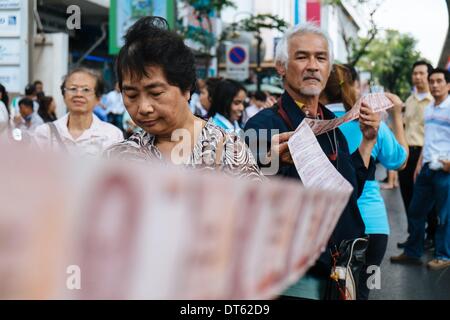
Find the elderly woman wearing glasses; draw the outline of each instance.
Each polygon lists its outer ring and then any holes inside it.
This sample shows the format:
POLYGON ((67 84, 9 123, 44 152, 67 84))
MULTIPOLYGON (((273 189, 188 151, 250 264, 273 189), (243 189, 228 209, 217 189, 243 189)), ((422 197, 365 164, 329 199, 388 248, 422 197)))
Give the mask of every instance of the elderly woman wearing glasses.
POLYGON ((94 71, 86 68, 76 68, 66 75, 61 86, 61 90, 68 110, 67 114, 58 120, 40 126, 36 129, 34 138, 40 147, 45 148, 59 149, 70 153, 71 154, 96 156, 101 154, 103 150, 113 144, 123 140, 123 133, 117 128, 110 124, 101 121, 93 113, 94 107, 99 103, 99 99, 102 93, 102 81, 101 76, 94 71))

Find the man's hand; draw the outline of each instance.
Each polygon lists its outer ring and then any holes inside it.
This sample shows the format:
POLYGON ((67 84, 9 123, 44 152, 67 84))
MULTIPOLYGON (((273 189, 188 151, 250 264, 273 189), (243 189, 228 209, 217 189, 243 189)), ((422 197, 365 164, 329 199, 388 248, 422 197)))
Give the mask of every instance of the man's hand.
POLYGON ((273 136, 271 142, 270 158, 272 159, 275 157, 279 157, 281 163, 289 164, 293 164, 293 162, 288 145, 288 141, 290 137, 295 133, 293 132, 286 132, 284 133, 278 134, 273 136))
POLYGON ((443 164, 443 168, 441 169, 445 172, 450 173, 450 160, 440 160, 443 164))
POLYGON ((21 115, 16 115, 13 120, 14 124, 17 125, 21 124, 23 121, 23 119, 21 115))
POLYGON ((360 110, 359 121, 361 130, 363 134, 364 139, 368 141, 376 141, 378 130, 380 123, 380 116, 378 113, 374 113, 370 107, 366 103, 362 102, 360 110))

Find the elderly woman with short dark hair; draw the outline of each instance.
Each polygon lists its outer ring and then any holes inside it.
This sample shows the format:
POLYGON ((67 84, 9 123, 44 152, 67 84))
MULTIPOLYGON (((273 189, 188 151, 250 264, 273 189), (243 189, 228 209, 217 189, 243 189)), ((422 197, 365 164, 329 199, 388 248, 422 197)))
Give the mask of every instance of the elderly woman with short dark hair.
POLYGON ((125 106, 132 119, 143 131, 135 134, 125 141, 113 146, 106 151, 106 157, 122 158, 175 164, 190 168, 218 170, 230 175, 260 179, 261 173, 251 153, 246 146, 238 137, 231 135, 212 123, 198 118, 190 111, 188 102, 196 79, 194 56, 181 37, 174 32, 169 31, 165 20, 158 17, 143 17, 130 28, 125 37, 125 43, 118 56, 117 67, 119 86, 122 93, 125 106))

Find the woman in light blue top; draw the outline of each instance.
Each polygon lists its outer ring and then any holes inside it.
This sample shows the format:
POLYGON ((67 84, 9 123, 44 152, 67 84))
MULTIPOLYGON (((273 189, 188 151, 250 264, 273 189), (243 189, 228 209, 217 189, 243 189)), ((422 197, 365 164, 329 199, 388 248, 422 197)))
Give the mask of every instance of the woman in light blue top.
POLYGON ((212 98, 211 105, 208 116, 212 119, 213 123, 229 132, 233 132, 237 134, 241 133, 242 129, 239 122, 242 116, 244 108, 244 102, 247 96, 245 88, 239 83, 233 80, 225 79, 219 82, 216 86, 212 98))
MULTIPOLYGON (((389 232, 389 226, 386 208, 380 190, 379 183, 374 179, 366 181, 363 192, 358 200, 358 205, 366 228, 366 232, 369 236, 369 245, 366 255, 366 266, 361 272, 358 299, 368 299, 369 289, 366 282, 373 271, 367 273, 367 267, 373 265, 380 266, 386 250, 389 232)), ((397 96, 390 94, 385 95, 395 104, 391 110, 395 135, 384 122, 381 121, 377 137, 377 141, 372 151, 372 157, 389 170, 402 170, 406 164, 408 153, 408 148, 404 134, 401 114, 402 102, 397 96)), ((321 96, 321 102, 339 118, 355 104, 359 91, 354 89, 359 85, 356 71, 348 66, 333 65, 333 70, 327 83, 326 87, 321 96)), ((339 127, 347 139, 350 153, 355 151, 363 140, 358 121, 354 120, 343 124, 339 127)))

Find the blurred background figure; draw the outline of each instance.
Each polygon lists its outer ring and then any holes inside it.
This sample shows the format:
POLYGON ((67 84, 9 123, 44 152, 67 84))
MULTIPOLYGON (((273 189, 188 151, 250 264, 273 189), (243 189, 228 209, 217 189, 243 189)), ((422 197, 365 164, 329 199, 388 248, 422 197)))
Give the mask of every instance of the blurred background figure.
POLYGON ((122 127, 123 125, 125 139, 127 139, 133 135, 135 133, 137 133, 141 131, 141 128, 136 125, 127 111, 125 111, 124 114, 123 118, 123 122, 122 127))
POLYGON ((52 122, 56 120, 57 120, 56 111, 56 104, 54 99, 50 96, 44 96, 39 99, 39 107, 38 114, 42 119, 45 123, 52 122))
POLYGON ((196 106, 195 105, 194 115, 203 119, 206 120, 208 119, 208 113, 211 107, 211 102, 216 86, 220 82, 221 78, 209 78, 203 83, 205 84, 200 90, 200 94, 199 99, 196 106))
POLYGON ((214 124, 222 128, 228 132, 233 132, 238 134, 243 130, 240 123, 244 107, 244 103, 247 97, 246 90, 243 85, 236 81, 228 79, 224 79, 218 83, 213 93, 211 107, 208 114, 210 118, 212 118, 214 124))
POLYGON ((198 107, 200 103, 200 97, 201 91, 205 86, 206 85, 205 80, 201 79, 197 79, 195 85, 194 90, 191 95, 189 103, 189 107, 193 114, 195 114, 196 110, 198 107))
POLYGON ((34 101, 28 98, 24 98, 19 101, 19 115, 15 117, 14 122, 16 129, 21 129, 22 133, 26 133, 31 136, 35 133, 34 132, 38 126, 44 123, 44 122, 34 109, 34 101))
POLYGON ((24 91, 24 95, 20 95, 16 97, 12 100, 10 108, 11 114, 11 118, 15 120, 16 121, 20 121, 19 102, 21 100, 24 98, 27 98, 33 101, 33 110, 37 113, 39 106, 36 89, 35 85, 30 83, 25 87, 24 91))
POLYGON ((244 126, 246 122, 264 108, 267 107, 267 101, 268 99, 267 94, 261 91, 257 91, 251 95, 250 104, 247 108, 245 108, 242 119, 242 123, 244 126))
POLYGON ((123 116, 125 111, 125 107, 123 102, 122 95, 117 82, 114 89, 103 97, 102 103, 105 107, 106 112, 108 117, 108 122, 112 124, 121 130, 123 130, 123 116))
MULTIPOLYGON (((369 244, 366 255, 366 264, 360 274, 358 295, 357 299, 367 300, 369 296, 369 289, 366 284, 368 277, 372 274, 365 272, 369 266, 380 266, 386 251, 390 231, 386 207, 374 174, 365 183, 363 191, 357 202, 362 217, 365 225, 365 233, 369 235, 369 244)), ((371 152, 372 157, 379 162, 386 168, 395 170, 404 168, 408 157, 406 139, 404 133, 401 112, 403 103, 397 96, 386 94, 393 103, 392 113, 394 134, 384 122, 380 122, 380 126, 377 135, 377 141, 371 152)), ((350 66, 334 65, 325 88, 321 95, 321 102, 338 117, 342 116, 349 111, 360 97, 360 91, 354 89, 358 87, 358 77, 356 71, 350 66)), ((348 143, 350 153, 354 152, 360 145, 362 140, 362 134, 358 120, 343 124, 339 127, 343 133, 348 143)))
POLYGON ((43 82, 39 80, 35 80, 33 84, 35 86, 36 94, 36 95, 38 99, 39 99, 46 95, 45 94, 43 84, 43 82))
POLYGON ((1 84, 0 85, 0 134, 9 124, 10 114, 8 106, 9 106, 9 97, 5 87, 1 84))

